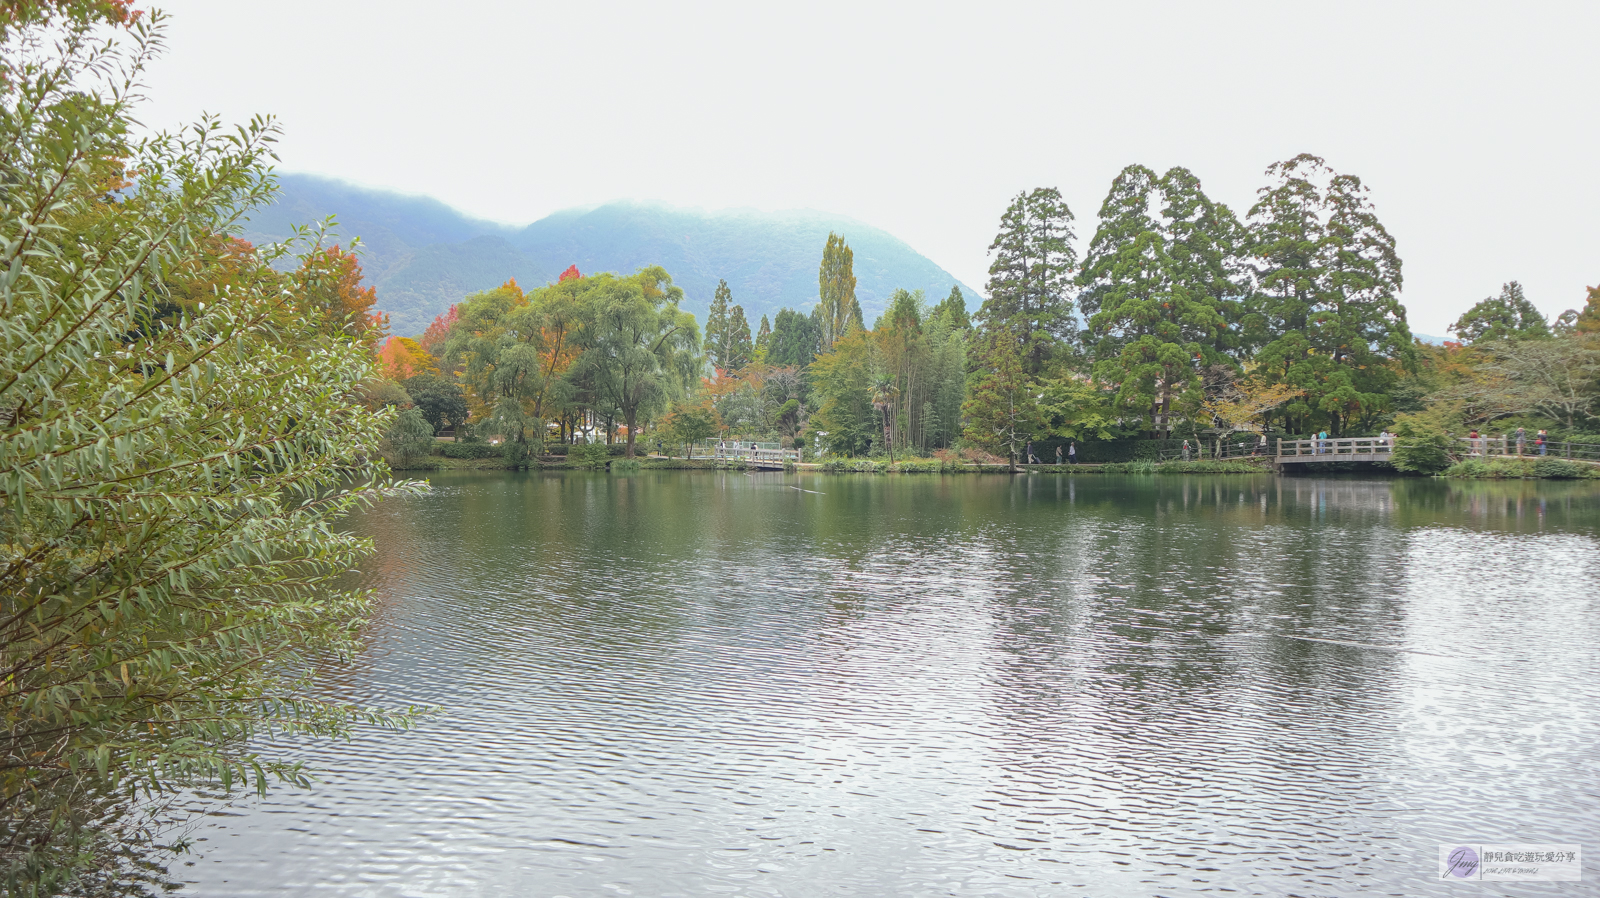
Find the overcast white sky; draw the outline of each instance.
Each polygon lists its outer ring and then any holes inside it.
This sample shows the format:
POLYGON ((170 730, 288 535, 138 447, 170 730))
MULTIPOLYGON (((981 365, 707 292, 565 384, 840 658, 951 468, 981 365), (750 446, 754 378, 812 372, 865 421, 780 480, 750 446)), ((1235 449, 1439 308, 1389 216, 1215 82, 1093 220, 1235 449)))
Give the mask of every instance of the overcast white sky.
POLYGON ((1364 180, 1405 261, 1405 299, 1415 331, 1439 335, 1469 305, 1516 278, 1546 314, 1582 304, 1585 285, 1600 283, 1599 3, 1156 3, 938 4, 397 2, 167 0, 170 50, 153 73, 146 122, 170 127, 211 111, 233 121, 268 112, 282 121, 281 167, 439 199, 472 215, 521 224, 566 207, 629 197, 699 207, 811 208, 848 215, 890 231, 974 287, 986 281, 988 245, 1010 196, 1036 186, 1058 186, 1077 215, 1080 245, 1086 244, 1110 180, 1128 163, 1190 167, 1209 192, 1244 215, 1269 163, 1308 150, 1364 180))

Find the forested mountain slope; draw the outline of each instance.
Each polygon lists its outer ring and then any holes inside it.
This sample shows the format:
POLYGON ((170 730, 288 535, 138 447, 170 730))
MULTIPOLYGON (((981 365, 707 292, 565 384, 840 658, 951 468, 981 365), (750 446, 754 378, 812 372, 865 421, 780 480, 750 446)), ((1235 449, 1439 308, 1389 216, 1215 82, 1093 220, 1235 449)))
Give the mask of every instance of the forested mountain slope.
MULTIPOLYGON (((845 217, 806 210, 769 213, 753 210, 708 211, 626 201, 561 211, 522 228, 471 218, 434 199, 390 193, 309 175, 282 174, 279 202, 252 217, 243 236, 257 243, 284 239, 294 225, 337 215, 339 242, 361 236, 366 281, 378 289, 378 306, 390 314, 394 333, 419 334, 432 318, 469 293, 494 287, 513 277, 527 287, 544 284, 574 263, 582 272, 613 271, 626 274, 650 264, 661 264, 686 292, 685 308, 703 322, 718 279, 726 279, 752 324, 786 306, 808 312, 817 300, 817 268, 829 231, 841 233, 853 249, 858 299, 870 324, 895 288, 923 289, 933 302, 947 294, 956 279, 889 233, 845 217)), ((977 292, 961 284, 974 309, 977 292)))

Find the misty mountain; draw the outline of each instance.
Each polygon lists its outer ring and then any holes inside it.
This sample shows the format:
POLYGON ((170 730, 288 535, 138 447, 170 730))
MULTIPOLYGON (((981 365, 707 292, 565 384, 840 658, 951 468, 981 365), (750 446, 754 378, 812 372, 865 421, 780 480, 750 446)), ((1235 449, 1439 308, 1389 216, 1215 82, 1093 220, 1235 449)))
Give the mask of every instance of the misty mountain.
MULTIPOLYGON (((313 175, 280 175, 281 193, 275 204, 252 215, 242 236, 258 244, 287 238, 295 224, 308 224, 336 215, 338 243, 360 236, 366 282, 378 289, 378 307, 390 314, 393 333, 416 335, 437 315, 469 293, 496 287, 514 276, 525 288, 544 285, 574 263, 585 274, 606 271, 629 273, 648 265, 661 264, 685 292, 684 307, 703 322, 718 279, 725 279, 754 329, 763 313, 771 317, 783 306, 809 312, 817 299, 817 270, 829 230, 842 234, 853 250, 858 297, 869 326, 895 288, 922 289, 932 303, 948 294, 956 279, 893 235, 850 218, 807 210, 769 213, 749 209, 710 211, 628 201, 560 211, 522 228, 473 218, 434 199, 373 190, 313 175)), ((971 310, 980 302, 977 292, 961 283, 971 310)))

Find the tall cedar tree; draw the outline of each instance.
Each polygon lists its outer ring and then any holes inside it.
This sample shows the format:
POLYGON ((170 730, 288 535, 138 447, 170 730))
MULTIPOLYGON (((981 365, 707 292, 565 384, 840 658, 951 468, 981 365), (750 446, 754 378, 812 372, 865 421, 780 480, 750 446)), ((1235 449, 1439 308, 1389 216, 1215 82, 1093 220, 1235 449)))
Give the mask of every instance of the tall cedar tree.
POLYGON ((1305 391, 1304 397, 1287 404, 1281 414, 1286 429, 1309 431, 1325 427, 1335 434, 1364 426, 1388 409, 1388 392, 1397 378, 1396 366, 1414 367, 1415 349, 1398 294, 1403 282, 1394 239, 1377 219, 1360 178, 1333 172, 1320 157, 1304 154, 1268 167, 1266 174, 1277 182, 1259 191, 1260 200, 1250 211, 1253 246, 1260 288, 1243 336, 1262 347, 1256 354, 1257 375, 1269 383, 1284 383, 1305 391))
POLYGON ((1541 338, 1551 336, 1551 329, 1542 315, 1525 296, 1521 284, 1515 281, 1503 285, 1500 295, 1481 300, 1449 327, 1467 344, 1496 340, 1541 338))
POLYGON ((753 360, 754 350, 750 327, 742 307, 736 304, 731 308, 724 337, 724 348, 726 355, 725 369, 731 371, 741 370, 753 360))
POLYGON ((1199 389, 1201 367, 1234 363, 1229 354, 1236 344, 1230 322, 1239 319, 1239 300, 1244 291, 1239 253, 1242 230, 1228 207, 1211 202, 1189 171, 1175 167, 1159 180, 1149 168, 1133 164, 1117 176, 1100 211, 1100 222, 1080 276, 1082 306, 1088 314, 1096 379, 1118 386, 1118 404, 1147 414, 1152 430, 1170 436, 1173 400, 1199 389), (1160 218, 1151 214, 1159 205, 1160 218))
POLYGON ((967 309, 964 295, 958 286, 952 286, 950 294, 933 308, 930 317, 934 320, 942 320, 950 327, 956 329, 967 330, 971 328, 971 319, 967 309))
POLYGON ((816 318, 784 307, 776 315, 768 347, 767 364, 803 368, 809 366, 818 353, 820 336, 816 318))
POLYGON ((863 327, 863 315, 855 293, 857 280, 853 272, 853 252, 840 235, 829 233, 819 268, 819 299, 817 314, 821 324, 820 351, 827 351, 853 327, 863 327))
POLYGON ((764 359, 766 352, 769 348, 772 329, 767 315, 763 314, 761 318, 759 328, 755 340, 755 358, 764 359))
POLYGON ((708 314, 704 337, 705 351, 712 365, 719 370, 730 370, 727 340, 729 321, 728 317, 731 298, 731 291, 725 280, 719 280, 708 314))
POLYGON ((1023 343, 1023 370, 1030 376, 1038 376, 1058 345, 1075 343, 1076 330, 1072 287, 1077 258, 1072 227, 1073 215, 1056 188, 1037 188, 1014 198, 1002 217, 999 231, 989 250, 995 254, 988 283, 989 298, 984 301, 977 318, 985 334, 1008 333, 1023 343))

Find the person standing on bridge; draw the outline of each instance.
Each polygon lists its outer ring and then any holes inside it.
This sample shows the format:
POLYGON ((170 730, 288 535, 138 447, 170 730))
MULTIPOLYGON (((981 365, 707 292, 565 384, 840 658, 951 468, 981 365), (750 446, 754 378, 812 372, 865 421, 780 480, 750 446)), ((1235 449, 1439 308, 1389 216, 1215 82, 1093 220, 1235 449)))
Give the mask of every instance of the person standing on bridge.
POLYGON ((1538 431, 1536 443, 1538 449, 1538 453, 1541 457, 1546 455, 1547 449, 1548 439, 1546 430, 1541 429, 1538 431))
POLYGON ((1074 465, 1076 464, 1076 454, 1075 441, 1070 444, 1068 451, 1068 456, 1069 464, 1074 465))
POLYGON ((1518 457, 1524 456, 1526 438, 1525 429, 1519 425, 1515 433, 1516 453, 1518 457))
POLYGON ((1062 464, 1063 458, 1063 448, 1058 444, 1055 448, 1056 459, 1055 463, 1058 467, 1062 464))

